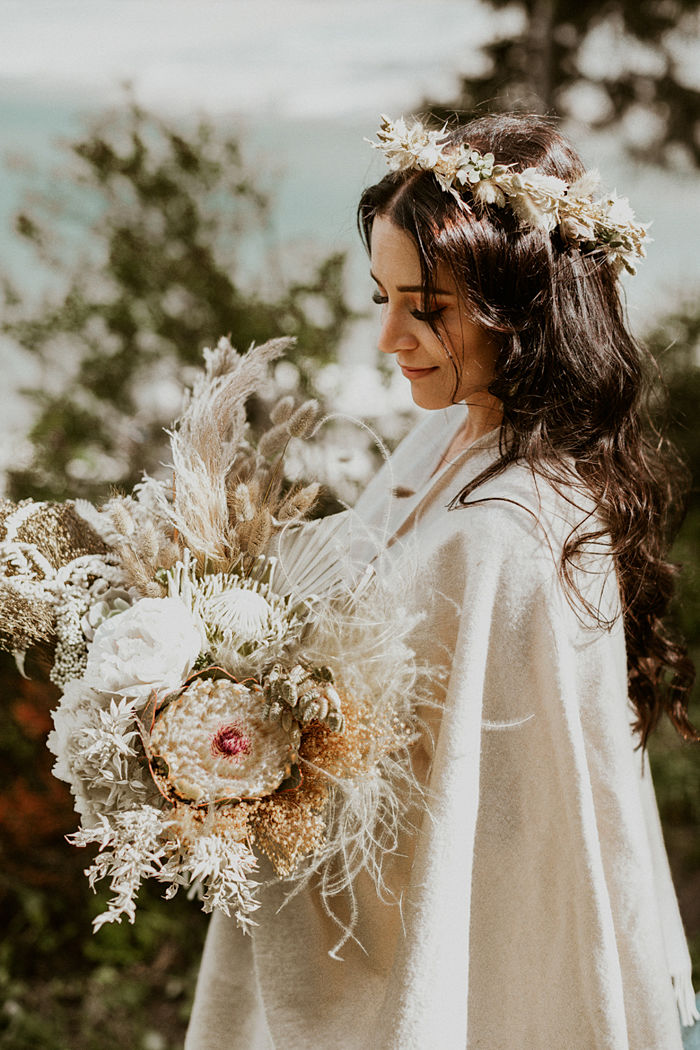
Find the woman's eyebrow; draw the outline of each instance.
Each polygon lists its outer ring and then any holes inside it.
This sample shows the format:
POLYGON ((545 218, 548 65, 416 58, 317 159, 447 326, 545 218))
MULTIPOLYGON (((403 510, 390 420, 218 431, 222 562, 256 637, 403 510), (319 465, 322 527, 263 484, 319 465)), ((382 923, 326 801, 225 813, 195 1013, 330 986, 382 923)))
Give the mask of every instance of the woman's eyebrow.
MULTIPOLYGON (((403 293, 423 293, 426 288, 422 285, 403 285, 401 286, 397 286, 397 291, 403 293)), ((446 289, 435 288, 431 290, 432 294, 437 295, 446 295, 450 296, 455 294, 454 292, 446 289)), ((381 285, 382 283, 370 270, 370 276, 377 284, 381 285)))

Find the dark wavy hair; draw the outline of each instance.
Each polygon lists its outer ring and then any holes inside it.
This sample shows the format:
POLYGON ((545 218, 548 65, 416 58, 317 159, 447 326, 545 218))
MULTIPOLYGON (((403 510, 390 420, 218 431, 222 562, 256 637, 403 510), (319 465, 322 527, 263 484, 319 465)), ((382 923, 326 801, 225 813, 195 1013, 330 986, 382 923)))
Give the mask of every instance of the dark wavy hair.
MULTIPOLYGON (((651 360, 627 329, 616 275, 603 249, 568 247, 556 232, 522 228, 511 209, 477 205, 466 190, 463 205, 442 189, 430 172, 413 170, 391 173, 363 193, 358 210, 359 229, 369 251, 374 217, 386 217, 412 237, 420 257, 425 311, 431 309, 439 266, 449 267, 471 320, 488 331, 500 345, 495 376, 488 389, 503 405, 499 458, 456 496, 450 508, 469 506, 474 490, 518 461, 565 493, 572 488, 593 498, 599 527, 572 529, 561 554, 560 573, 577 598, 590 608, 575 584, 575 562, 586 546, 602 538, 611 546, 618 578, 626 638, 630 697, 638 714, 634 725, 643 748, 664 711, 685 739, 700 739, 688 717, 688 698, 695 672, 684 645, 670 636, 662 622, 673 593, 676 568, 665 559, 684 514, 688 475, 677 454, 652 425, 649 405, 658 377, 651 360)), ((535 116, 495 115, 482 117, 449 132, 449 142, 468 144, 517 170, 532 167, 571 183, 585 172, 579 156, 549 119, 535 116)))

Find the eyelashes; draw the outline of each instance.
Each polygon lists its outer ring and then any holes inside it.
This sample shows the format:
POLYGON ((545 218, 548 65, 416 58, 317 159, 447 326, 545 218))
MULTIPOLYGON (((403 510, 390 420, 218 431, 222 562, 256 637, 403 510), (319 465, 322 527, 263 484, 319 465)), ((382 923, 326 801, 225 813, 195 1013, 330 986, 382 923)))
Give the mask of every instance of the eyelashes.
MULTIPOLYGON (((434 324, 446 308, 442 306, 429 311, 425 311, 414 309, 410 311, 411 315, 418 320, 430 324, 434 324)), ((378 305, 385 305, 388 301, 388 297, 382 295, 376 290, 372 295, 372 301, 378 305)))
POLYGON ((445 306, 429 311, 412 310, 411 313, 417 320, 432 323, 438 319, 445 309, 445 306))

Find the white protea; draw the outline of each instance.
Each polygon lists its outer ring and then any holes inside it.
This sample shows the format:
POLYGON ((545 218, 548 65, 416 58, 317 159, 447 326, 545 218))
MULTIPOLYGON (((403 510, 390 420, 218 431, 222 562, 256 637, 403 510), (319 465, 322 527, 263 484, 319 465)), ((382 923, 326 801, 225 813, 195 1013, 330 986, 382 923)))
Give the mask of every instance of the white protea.
POLYGON ((305 620, 300 612, 298 599, 291 595, 280 595, 270 584, 270 573, 274 571, 273 563, 263 566, 265 571, 254 576, 245 576, 234 573, 211 573, 199 578, 196 574, 193 560, 186 549, 182 560, 174 565, 164 576, 169 594, 180 599, 201 622, 212 661, 235 675, 259 674, 262 668, 281 658, 289 646, 298 639, 305 620))

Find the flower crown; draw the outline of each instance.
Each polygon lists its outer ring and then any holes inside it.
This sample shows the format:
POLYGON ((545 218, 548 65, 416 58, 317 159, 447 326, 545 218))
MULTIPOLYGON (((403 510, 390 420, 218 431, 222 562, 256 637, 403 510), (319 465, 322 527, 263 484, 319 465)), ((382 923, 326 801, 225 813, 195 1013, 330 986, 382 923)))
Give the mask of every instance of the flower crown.
POLYGON ((446 140, 446 127, 439 131, 426 129, 419 121, 407 126, 403 118, 393 122, 383 114, 376 141, 369 144, 384 152, 391 171, 416 170, 431 171, 442 189, 452 194, 463 208, 470 210, 462 194, 467 188, 479 204, 510 208, 524 226, 552 231, 557 227, 564 243, 578 247, 604 249, 617 274, 624 269, 635 274, 633 259, 645 257, 648 224, 637 223, 627 199, 614 193, 596 200, 591 198, 601 179, 597 171, 589 171, 570 185, 557 177, 544 174, 532 167, 516 173, 509 165, 497 164, 492 153, 482 154, 468 144, 453 144, 446 140))

